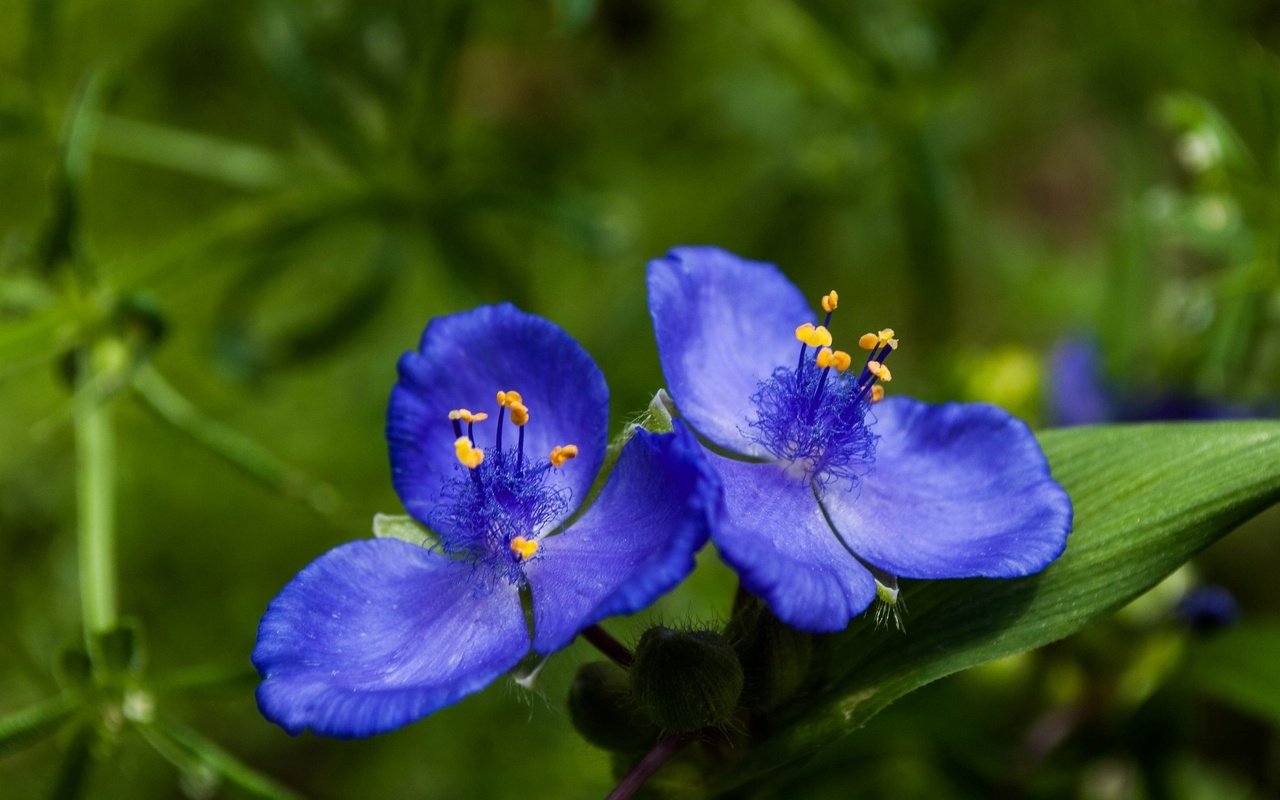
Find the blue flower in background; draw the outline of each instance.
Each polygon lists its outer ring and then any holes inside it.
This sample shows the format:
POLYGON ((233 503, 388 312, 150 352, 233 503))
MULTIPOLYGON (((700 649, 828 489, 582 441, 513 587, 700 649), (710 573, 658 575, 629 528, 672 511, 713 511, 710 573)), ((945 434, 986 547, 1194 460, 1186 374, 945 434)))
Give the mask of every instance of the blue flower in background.
POLYGON ((1208 633, 1231 626, 1237 621, 1240 611, 1234 595, 1224 586, 1208 584, 1195 587, 1185 594, 1179 601, 1174 610, 1177 619, 1190 630, 1199 633, 1208 633))
POLYGON ((880 400, 891 375, 885 361, 898 346, 891 329, 862 336, 858 345, 870 351, 863 365, 833 346, 829 325, 840 298, 833 292, 822 299, 827 321, 819 327, 801 293, 772 265, 744 260, 719 248, 679 248, 648 266, 649 301, 663 370, 682 417, 719 450, 706 453, 723 484, 725 506, 712 517, 712 537, 724 559, 737 570, 744 589, 763 598, 779 618, 802 631, 822 632, 842 629, 877 597, 877 577, 882 598, 896 600, 896 578, 1016 577, 1040 571, 1063 551, 1073 510, 1067 494, 1052 478, 1045 457, 1027 426, 994 406, 974 404, 929 405, 906 399, 880 400))
POLYGON ((1067 426, 1121 422, 1238 419, 1270 415, 1266 409, 1174 391, 1156 391, 1123 386, 1107 381, 1099 347, 1093 340, 1072 337, 1060 341, 1049 355, 1047 411, 1050 425, 1067 426))
POLYGON ((366 736, 403 726, 484 687, 517 664, 530 650, 546 655, 567 646, 580 630, 610 615, 636 612, 676 585, 694 566, 693 556, 707 538, 706 507, 718 498, 715 477, 706 470, 696 439, 678 422, 672 435, 637 431, 622 449, 614 471, 593 505, 574 517, 605 458, 608 394, 603 376, 588 354, 568 334, 548 321, 503 304, 436 319, 428 325, 417 351, 404 354, 389 405, 387 430, 394 485, 408 512, 439 534, 440 546, 432 550, 392 538, 357 541, 337 547, 302 570, 270 604, 261 623, 252 661, 264 678, 256 694, 263 714, 293 734, 306 730, 339 737, 366 736), (521 591, 532 594, 532 637, 521 605, 521 591), (495 414, 472 411, 492 404, 495 414))

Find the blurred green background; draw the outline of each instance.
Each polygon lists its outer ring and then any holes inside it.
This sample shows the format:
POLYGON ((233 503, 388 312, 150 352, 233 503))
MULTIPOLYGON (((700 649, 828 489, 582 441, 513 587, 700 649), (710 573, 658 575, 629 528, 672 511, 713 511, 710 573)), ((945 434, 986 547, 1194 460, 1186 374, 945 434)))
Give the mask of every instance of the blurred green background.
MULTIPOLYGON (((298 569, 333 545, 368 534, 373 513, 402 511, 390 485, 381 427, 396 362, 431 316, 504 299, 558 321, 594 355, 610 381, 615 431, 662 385, 645 305, 644 262, 678 243, 713 243, 778 264, 811 296, 841 290, 837 338, 892 324, 902 339, 892 390, 929 399, 988 399, 1046 426, 1047 352, 1068 334, 1095 340, 1115 392, 1172 393, 1268 409, 1280 380, 1280 6, 1266 0, 1058 0, 1036 3, 959 0, 543 0, 487 3, 303 0, 0 0, 0 607, 0 719, 73 686, 80 641, 73 388, 77 354, 103 373, 115 439, 120 607, 144 634, 147 658, 125 703, 110 701, 30 747, 0 755, 0 794, 15 797, 241 797, 255 784, 250 767, 309 797, 594 797, 611 786, 610 758, 576 738, 561 706, 582 645, 552 659, 533 693, 506 682, 397 733, 357 742, 288 737, 255 712, 248 656, 264 606, 298 569)), ((1263 797, 1280 795, 1280 658, 1277 517, 1274 513, 1227 539, 1139 607, 1046 650, 957 676, 918 692, 798 772, 752 789, 766 796, 1263 797), (1227 584, 1244 608, 1242 627, 1210 639, 1182 633, 1168 611, 1183 589, 1201 578, 1227 584)), ((609 625, 625 639, 649 622, 723 619, 735 584, 709 550, 697 575, 648 614, 609 625)))

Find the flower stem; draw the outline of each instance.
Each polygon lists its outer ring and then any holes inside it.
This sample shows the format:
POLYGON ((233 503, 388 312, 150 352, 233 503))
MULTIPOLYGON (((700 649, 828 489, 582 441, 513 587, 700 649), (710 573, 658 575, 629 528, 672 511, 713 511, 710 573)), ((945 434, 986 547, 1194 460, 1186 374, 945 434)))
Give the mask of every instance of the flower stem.
POLYGON ((605 800, 629 800, 660 767, 694 740, 694 734, 688 732, 671 735, 661 740, 644 756, 618 784, 605 800))
POLYGON ((89 652, 95 652, 94 638, 115 628, 118 622, 115 564, 115 443, 111 419, 110 402, 96 384, 90 363, 92 352, 85 350, 80 355, 78 386, 74 415, 77 464, 77 522, 79 573, 83 620, 89 652))
POLYGON ((581 631, 580 635, 602 653, 623 668, 628 670, 634 663, 634 655, 632 651, 598 625, 593 625, 581 631))

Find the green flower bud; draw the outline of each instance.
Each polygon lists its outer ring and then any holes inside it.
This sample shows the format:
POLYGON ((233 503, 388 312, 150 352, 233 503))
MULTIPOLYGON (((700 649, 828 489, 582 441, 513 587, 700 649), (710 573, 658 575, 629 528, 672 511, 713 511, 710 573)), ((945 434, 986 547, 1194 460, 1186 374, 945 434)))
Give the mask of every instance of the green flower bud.
POLYGON ((587 741, 605 750, 624 753, 635 753, 648 749, 658 738, 660 732, 640 707, 632 694, 628 673, 610 661, 597 661, 584 664, 579 668, 569 692, 567 704, 571 720, 574 726, 587 741))
POLYGON ((742 666, 745 678, 742 706, 755 711, 769 711, 794 695, 806 679, 813 657, 813 640, 811 636, 796 630, 777 619, 762 602, 754 600, 737 610, 726 629, 725 635, 731 641, 742 666))
POLYGON ((631 685, 636 699, 657 725, 668 731, 690 731, 727 722, 737 706, 743 687, 743 670, 733 649, 723 637, 711 631, 675 631, 662 626, 645 631, 636 650, 636 660, 631 672, 631 685))

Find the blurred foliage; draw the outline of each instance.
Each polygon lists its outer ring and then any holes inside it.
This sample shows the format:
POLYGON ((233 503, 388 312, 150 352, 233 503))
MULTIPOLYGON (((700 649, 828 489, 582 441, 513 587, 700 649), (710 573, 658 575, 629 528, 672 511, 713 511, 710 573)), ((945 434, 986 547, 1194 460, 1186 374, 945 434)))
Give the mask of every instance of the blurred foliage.
MULTIPOLYGON (((894 388, 923 398, 991 399, 1037 420, 1044 352, 1064 333, 1096 334, 1112 378, 1273 405, 1280 366, 1280 15, 1267 0, 1051 0, 1044 3, 864 0, 545 0, 538 2, 291 0, 0 0, 0 377, 0 677, 0 776, 12 796, 325 796, 523 797, 603 794, 610 783, 610 758, 574 737, 562 706, 582 645, 550 661, 536 691, 498 687, 403 731, 361 742, 290 739, 256 715, 247 655, 264 605, 296 570, 329 547, 369 532, 372 513, 401 511, 388 480, 381 419, 397 359, 432 315, 504 299, 557 320, 594 354, 610 379, 615 428, 644 407, 661 380, 644 305, 643 262, 677 243, 711 242, 781 265, 813 297, 834 286, 849 300, 837 336, 892 324, 903 338, 894 388), (119 610, 142 631, 112 663, 105 643, 82 636, 77 554, 77 440, 88 408, 101 409, 116 492, 107 516, 117 544, 119 610), (64 705, 78 691, 94 698, 91 715, 64 705)), ((990 796, 1236 797, 1280 794, 1280 748, 1271 693, 1248 688, 1266 665, 1248 636, 1218 640, 1214 670, 1179 655, 1195 646, 1158 615, 1138 623, 1123 615, 1053 646, 941 682, 905 700, 792 775, 802 795, 990 796)), ((1209 551, 1199 570, 1237 593, 1246 618, 1264 625, 1280 611, 1272 567, 1280 555, 1274 514, 1209 551)), ((734 581, 708 552, 697 575, 650 614, 611 626, 635 634, 646 621, 726 616, 734 581)))

